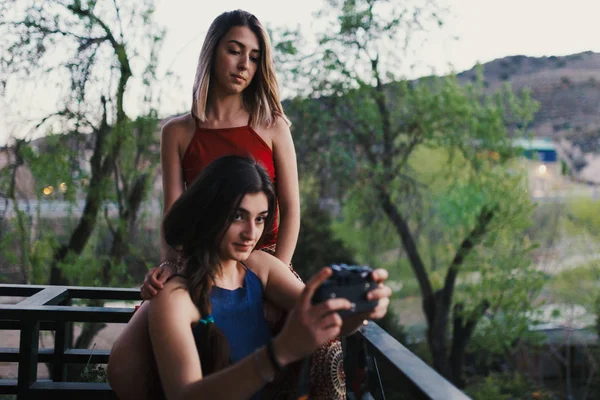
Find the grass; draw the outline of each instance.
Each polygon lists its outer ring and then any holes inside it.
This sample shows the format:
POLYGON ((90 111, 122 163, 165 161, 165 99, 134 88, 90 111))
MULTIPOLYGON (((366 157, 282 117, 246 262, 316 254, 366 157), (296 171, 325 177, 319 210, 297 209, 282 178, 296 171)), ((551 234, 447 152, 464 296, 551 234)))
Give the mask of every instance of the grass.
POLYGON ((578 267, 564 271, 550 278, 544 290, 543 295, 547 301, 554 303, 559 303, 576 304, 581 305, 589 309, 593 308, 597 298, 600 293, 600 261, 588 263, 578 267))

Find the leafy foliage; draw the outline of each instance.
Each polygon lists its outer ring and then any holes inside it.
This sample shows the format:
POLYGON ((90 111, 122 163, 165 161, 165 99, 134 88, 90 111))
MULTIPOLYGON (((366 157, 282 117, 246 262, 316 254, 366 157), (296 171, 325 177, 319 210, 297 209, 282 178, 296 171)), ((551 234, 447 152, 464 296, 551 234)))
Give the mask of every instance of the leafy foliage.
POLYGON ((344 237, 355 243, 367 244, 358 252, 372 259, 377 255, 389 256, 400 247, 400 258, 408 261, 419 283, 428 324, 428 338, 435 368, 460 385, 460 367, 466 346, 481 317, 489 311, 491 317, 526 307, 539 290, 542 279, 531 266, 530 252, 533 247, 527 240, 514 242, 513 237, 522 237, 530 220, 532 210, 522 172, 514 161, 518 151, 512 144, 512 139, 525 136, 537 107, 527 90, 517 95, 507 86, 491 95, 485 90, 482 70, 469 84, 461 85, 455 76, 428 77, 415 81, 397 80, 392 67, 401 56, 384 51, 387 39, 401 42, 426 25, 439 23, 437 9, 385 1, 365 0, 361 1, 331 1, 322 16, 332 25, 320 37, 319 65, 325 72, 314 80, 312 98, 292 101, 286 108, 294 122, 299 159, 306 154, 305 168, 319 176, 321 198, 341 200, 344 237), (452 325, 453 331, 450 359, 446 342, 452 325), (476 273, 481 279, 475 284, 467 284, 476 273))
POLYGON ((518 374, 513 375, 507 374, 493 374, 483 378, 469 387, 465 392, 475 400, 489 400, 487 399, 502 400, 520 399, 527 400, 552 400, 558 398, 546 390, 538 387, 525 376, 518 374))

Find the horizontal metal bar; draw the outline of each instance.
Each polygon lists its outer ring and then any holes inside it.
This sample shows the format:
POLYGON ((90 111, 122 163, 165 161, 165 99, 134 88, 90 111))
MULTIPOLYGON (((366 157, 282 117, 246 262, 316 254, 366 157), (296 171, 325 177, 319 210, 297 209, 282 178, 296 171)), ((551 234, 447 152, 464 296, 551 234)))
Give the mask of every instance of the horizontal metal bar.
POLYGON ((38 292, 28 297, 22 301, 16 304, 16 306, 20 307, 44 305, 58 305, 64 300, 68 298, 68 292, 66 288, 58 286, 49 286, 38 292))
MULTIPOLYGON (((31 389, 37 398, 48 400, 58 399, 62 400, 67 399, 77 399, 84 398, 87 400, 119 400, 107 383, 64 382, 53 382, 49 380, 40 380, 32 385, 31 389)), ((7 379, 0 379, 0 394, 17 394, 17 380, 7 379)))
MULTIPOLYGON (((22 325, 21 321, 15 320, 0 320, 0 330, 20 330, 22 325)), ((51 321, 40 321, 40 331, 54 331, 56 328, 56 324, 51 321)))
POLYGON ((34 395, 38 398, 42 398, 50 400, 57 399, 77 399, 84 398, 87 400, 119 400, 107 383, 64 382, 37 382, 32 385, 31 390, 34 395))
POLYGON ((141 301, 141 293, 139 288, 113 288, 75 287, 68 287, 70 299, 95 299, 112 300, 135 301, 141 301))
POLYGON ((58 306, 36 306, 20 307, 17 305, 0 305, 0 313, 3 319, 13 320, 30 321, 32 320, 64 322, 68 321, 75 322, 102 322, 127 323, 133 314, 133 308, 116 308, 94 307, 58 306))
POLYGON ((26 285, 4 284, 0 284, 0 296, 15 297, 28 297, 44 289, 47 286, 39 285, 26 285))
POLYGON ((65 363, 87 363, 89 359, 90 364, 103 364, 108 363, 109 356, 111 350, 107 349, 69 349, 65 351, 64 360, 65 363))
MULTIPOLYGON (((69 291, 69 297, 75 299, 94 299, 117 300, 131 300, 136 301, 141 300, 140 290, 137 288, 120 288, 98 287, 72 286, 59 286, 69 291)), ((0 284, 0 296, 9 296, 28 297, 42 290, 54 286, 46 285, 26 285, 4 284, 0 284)))
MULTIPOLYGON (((103 364, 107 363, 110 354, 110 350, 86 349, 68 349, 63 356, 63 362, 73 364, 83 364, 89 362, 92 364, 103 364)), ((19 362, 19 348, 0 348, 0 362, 19 362)), ((52 363, 54 360, 54 349, 50 348, 40 348, 38 355, 38 362, 43 363, 52 363)))
POLYGON ((17 394, 17 380, 15 379, 0 379, 0 394, 17 394))
POLYGON ((371 322, 368 325, 361 328, 360 332, 367 342, 369 349, 375 356, 380 357, 388 361, 420 391, 424 397, 433 400, 469 400, 471 399, 432 368, 411 352, 375 323, 371 322))

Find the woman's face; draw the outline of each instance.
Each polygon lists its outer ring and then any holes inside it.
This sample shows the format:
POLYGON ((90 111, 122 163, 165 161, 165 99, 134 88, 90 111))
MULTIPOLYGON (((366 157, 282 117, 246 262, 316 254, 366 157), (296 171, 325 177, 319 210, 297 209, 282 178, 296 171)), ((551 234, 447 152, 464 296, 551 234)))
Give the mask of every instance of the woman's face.
POLYGON ((240 93, 249 86, 258 68, 261 55, 258 37, 247 27, 241 26, 231 28, 228 32, 221 40, 217 46, 213 67, 213 88, 222 91, 226 94, 240 93))
POLYGON ((231 260, 242 261, 248 258, 259 240, 265 228, 264 224, 268 214, 268 202, 267 197, 263 192, 252 194, 246 194, 242 200, 239 207, 234 213, 234 217, 220 244, 220 256, 222 260, 231 260))

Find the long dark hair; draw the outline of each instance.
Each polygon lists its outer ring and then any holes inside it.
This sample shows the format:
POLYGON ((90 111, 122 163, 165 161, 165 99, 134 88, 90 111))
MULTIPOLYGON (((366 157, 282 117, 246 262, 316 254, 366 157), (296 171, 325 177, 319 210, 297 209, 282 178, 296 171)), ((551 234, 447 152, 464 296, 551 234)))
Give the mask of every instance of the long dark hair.
MULTIPOLYGON (((267 197, 269 213, 265 221, 265 228, 256 248, 259 248, 266 234, 273 229, 276 198, 273 186, 268 174, 262 166, 252 159, 238 156, 226 156, 213 162, 204 169, 192 184, 171 207, 163 221, 163 230, 166 243, 170 246, 179 250, 186 261, 181 273, 186 277, 190 295, 203 317, 211 314, 210 292, 220 268, 219 257, 219 246, 241 202, 246 194, 264 193, 267 197)), ((204 375, 218 370, 229 364, 229 346, 224 336, 213 323, 201 325, 200 337, 197 341, 204 375)))

